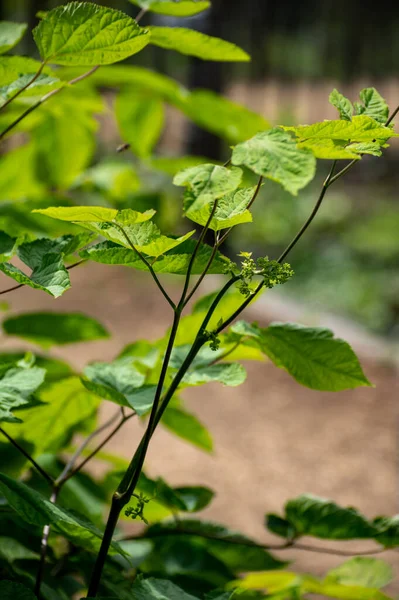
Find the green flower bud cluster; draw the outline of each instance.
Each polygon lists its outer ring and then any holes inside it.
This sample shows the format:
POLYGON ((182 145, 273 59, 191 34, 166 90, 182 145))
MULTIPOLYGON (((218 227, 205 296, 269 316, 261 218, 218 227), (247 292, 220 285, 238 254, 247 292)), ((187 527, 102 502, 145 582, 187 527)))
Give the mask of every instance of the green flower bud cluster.
POLYGON ((145 505, 149 503, 150 499, 146 497, 142 493, 138 494, 132 494, 137 500, 137 505, 134 507, 128 507, 125 511, 125 515, 133 519, 134 520, 138 518, 142 521, 147 525, 150 525, 144 516, 144 511, 145 505))

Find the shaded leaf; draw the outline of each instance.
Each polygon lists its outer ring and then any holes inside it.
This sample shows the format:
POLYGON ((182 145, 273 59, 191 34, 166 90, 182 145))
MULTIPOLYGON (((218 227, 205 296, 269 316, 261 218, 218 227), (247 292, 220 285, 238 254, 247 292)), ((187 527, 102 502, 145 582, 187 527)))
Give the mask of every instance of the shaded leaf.
POLYGON ((399 515, 396 515, 392 517, 378 517, 374 519, 372 523, 375 527, 377 531, 374 537, 379 543, 388 548, 399 546, 399 515))
POLYGON ((41 96, 50 91, 63 86, 63 82, 56 78, 49 75, 42 74, 33 81, 34 75, 30 74, 26 75, 22 75, 12 82, 6 85, 0 86, 0 97, 4 102, 15 95, 20 90, 24 88, 28 83, 32 82, 26 90, 19 94, 19 99, 28 96, 41 96))
POLYGON ((0 581, 0 593, 2 600, 36 600, 36 597, 31 590, 30 590, 23 585, 19 583, 11 581, 0 581))
POLYGON ((79 342, 108 338, 109 334, 99 322, 92 318, 80 313, 46 313, 39 312, 35 313, 27 313, 7 318, 3 323, 3 329, 9 335, 17 336, 39 344, 46 347, 56 344, 60 345, 79 342))
POLYGON ((204 60, 230 62, 228 61, 241 62, 246 62, 250 60, 249 55, 236 45, 221 39, 207 35, 195 30, 177 27, 160 27, 152 26, 149 28, 151 34, 150 43, 170 50, 174 50, 186 55, 193 56, 204 60))
POLYGON ((4 421, 13 423, 22 421, 13 415, 11 411, 16 408, 27 405, 31 396, 40 386, 44 382, 45 374, 45 370, 38 367, 24 368, 14 367, 7 370, 0 380, 0 421, 4 421))
POLYGON ((256 173, 279 183, 286 190, 295 195, 313 179, 317 162, 311 150, 298 148, 292 136, 278 128, 274 128, 258 134, 249 140, 236 146, 233 151, 232 160, 233 165, 245 166, 256 173))
MULTIPOLYGON (((240 224, 252 221, 252 214, 246 209, 253 198, 255 193, 256 187, 237 190, 219 199, 215 213, 208 227, 216 232, 240 224)), ((211 206, 207 205, 198 211, 190 211, 188 215, 189 219, 201 225, 205 225, 208 221, 211 211, 211 206)))
MULTIPOLYGON (((18 540, 11 537, 0 537, 0 557, 4 559, 10 563, 21 560, 39 560, 39 554, 27 548, 21 543, 18 540)), ((1 584, 0 587, 1 590, 1 584)))
POLYGON ((84 65, 89 66, 110 64, 124 59, 138 52, 148 44, 150 37, 147 30, 142 29, 132 18, 120 11, 87 2, 71 2, 64 6, 61 6, 49 11, 46 16, 33 31, 33 35, 41 56, 43 60, 62 65, 84 65))
POLYGON ((194 415, 179 407, 169 406, 163 416, 161 422, 164 426, 174 434, 205 451, 210 452, 213 450, 213 441, 209 432, 206 428, 194 415))
POLYGON ((280 516, 273 514, 266 514, 266 520, 265 525, 269 531, 287 540, 292 539, 295 535, 295 530, 289 521, 280 517, 280 516))
POLYGON ((198 600, 197 598, 188 594, 171 582, 167 580, 150 578, 143 580, 136 580, 133 585, 132 590, 135 600, 198 600))
POLYGON ((354 557, 334 569, 330 570, 327 575, 325 583, 338 583, 352 586, 361 586, 379 589, 389 584, 393 579, 393 571, 391 566, 384 561, 379 559, 368 557, 354 557))
POLYGON ((18 23, 7 21, 0 21, 0 54, 7 52, 16 45, 17 45, 24 35, 28 27, 26 23, 18 23))

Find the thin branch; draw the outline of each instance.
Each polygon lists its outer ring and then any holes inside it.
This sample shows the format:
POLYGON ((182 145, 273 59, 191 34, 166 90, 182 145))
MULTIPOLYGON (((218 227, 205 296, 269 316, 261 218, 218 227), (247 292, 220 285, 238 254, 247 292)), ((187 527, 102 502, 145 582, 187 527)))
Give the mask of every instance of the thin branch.
POLYGON ((54 479, 34 460, 32 456, 19 445, 6 431, 0 428, 0 432, 8 439, 8 441, 16 447, 20 453, 24 455, 27 459, 37 471, 41 475, 52 485, 54 484, 54 479))
POLYGON ((330 171, 326 179, 323 184, 321 192, 313 210, 311 214, 294 238, 281 255, 278 259, 278 263, 282 263, 291 250, 293 249, 304 234, 314 219, 318 212, 320 208, 328 188, 331 184, 333 180, 333 175, 336 167, 337 161, 334 161, 330 171))
POLYGON ((213 247, 212 252, 209 258, 206 266, 203 272, 198 279, 196 283, 193 287, 191 291, 186 298, 184 302, 184 308, 190 300, 194 295, 200 286, 203 280, 209 271, 217 252, 219 245, 218 243, 215 243, 213 247))
POLYGON ((208 364, 211 366, 218 363, 223 360, 224 360, 229 356, 239 347, 241 343, 243 338, 241 338, 240 341, 236 342, 229 350, 227 350, 208 364))
MULTIPOLYGON (((0 295, 6 294, 12 291, 14 291, 21 288, 26 286, 28 284, 18 284, 18 285, 8 288, 4 290, 0 291, 0 295)), ((82 264, 88 260, 84 259, 66 267, 67 270, 70 270, 82 264)))
POLYGON ((385 124, 385 126, 389 126, 398 113, 399 111, 399 105, 393 112, 388 119, 385 124))
POLYGON ((129 536, 121 538, 119 541, 142 539, 149 539, 156 537, 178 536, 180 535, 205 539, 213 541, 223 542, 227 544, 255 548, 268 551, 301 550, 316 553, 328 554, 332 555, 349 557, 356 556, 364 556, 381 554, 391 549, 382 547, 357 552, 311 545, 298 543, 294 539, 281 544, 265 544, 254 542, 250 540, 242 540, 234 538, 225 538, 204 533, 187 530, 183 528, 177 528, 175 529, 157 533, 152 533, 148 536, 144 534, 140 536, 129 536))
MULTIPOLYGON (((37 573, 34 591, 35 595, 40 596, 41 585, 44 573, 44 570, 47 553, 49 536, 50 536, 51 527, 49 524, 44 526, 43 531, 41 543, 40 558, 39 565, 37 573)), ((59 491, 59 489, 54 489, 50 498, 50 503, 55 504, 56 503, 59 491)))
POLYGON ((138 24, 145 15, 148 11, 148 9, 147 8, 143 8, 138 14, 135 19, 138 24))
MULTIPOLYGON (((68 479, 68 475, 73 469, 77 460, 81 455, 82 453, 91 442, 96 437, 101 433, 110 427, 120 416, 122 410, 118 410, 109 420, 89 435, 77 449, 69 460, 61 474, 56 478, 55 484, 58 488, 65 481, 68 479)), ((122 411, 122 419, 124 419, 124 414, 122 411)))
POLYGON ((39 68, 37 72, 33 77, 26 85, 21 88, 0 107, 0 111, 4 109, 12 102, 21 94, 27 89, 38 79, 42 72, 45 65, 46 64, 42 63, 39 68))
POLYGON ((166 291, 163 287, 154 270, 150 263, 144 256, 135 246, 131 241, 129 237, 126 233, 122 226, 118 225, 120 224, 113 223, 121 232, 125 238, 127 242, 131 248, 140 259, 143 263, 148 269, 156 284, 160 291, 171 307, 175 310, 176 306, 172 299, 169 296, 166 291))
POLYGON ((3 130, 0 134, 0 141, 11 131, 23 120, 31 113, 52 97, 60 92, 70 85, 73 85, 85 79, 93 74, 100 66, 96 66, 91 69, 85 73, 71 80, 64 86, 55 89, 51 91, 45 95, 25 111, 14 121, 3 130))

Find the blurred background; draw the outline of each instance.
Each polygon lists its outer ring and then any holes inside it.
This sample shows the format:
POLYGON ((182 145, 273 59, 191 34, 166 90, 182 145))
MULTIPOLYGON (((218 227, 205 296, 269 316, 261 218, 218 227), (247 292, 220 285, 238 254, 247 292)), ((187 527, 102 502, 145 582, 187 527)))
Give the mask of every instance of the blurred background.
MULTIPOLYGON (((193 392, 188 402, 215 435, 215 455, 204 456, 162 431, 154 441, 149 462, 156 473, 163 473, 174 483, 208 483, 218 489, 218 498, 210 514, 259 538, 264 511, 278 510, 286 498, 306 491, 334 498, 338 502, 354 505, 371 515, 398 512, 397 466, 399 307, 399 168, 399 143, 394 141, 382 159, 366 158, 330 190, 320 214, 289 260, 297 275, 281 290, 268 295, 246 316, 262 322, 281 319, 328 326, 353 344, 363 358, 366 372, 377 388, 334 395, 304 390, 271 365, 249 365, 249 383, 234 391, 209 386, 209 393, 193 392)), ((253 57, 248 64, 208 63, 149 46, 129 62, 169 76, 189 89, 206 88, 226 96, 263 116, 270 124, 306 124, 336 116, 327 99, 334 86, 355 102, 362 87, 376 87, 393 110, 399 102, 399 6, 383 0, 356 2, 337 0, 291 2, 287 0, 213 0, 213 10, 184 21, 146 14, 140 24, 161 24, 185 26, 227 39, 245 48, 253 57)), ((89 312, 106 323, 114 334, 113 341, 60 352, 80 369, 88 360, 112 358, 124 344, 143 336, 161 336, 169 322, 168 312, 145 276, 97 265, 75 271, 72 290, 56 303, 30 290, 17 291, 9 298, 12 310, 50 309, 89 312), (151 315, 150 333, 145 318, 151 315)), ((311 211, 329 164, 319 160, 318 176, 298 197, 292 197, 269 181, 254 207, 254 225, 242 226, 230 237, 227 251, 232 257, 242 250, 274 257, 286 246, 311 211)), ((197 126, 173 106, 167 106, 163 133, 155 151, 158 157, 174 157, 189 154, 224 161, 228 155, 229 141, 197 126)), ((154 171, 128 153, 121 160, 134 167, 137 179, 129 201, 132 206, 158 205, 161 225, 172 230, 181 217, 179 191, 170 184, 170 166, 154 171)), ((37 22, 36 12, 62 4, 53 0, 1 0, 0 19, 27 21, 32 28, 37 22)), ((115 147, 123 141, 109 110, 98 116, 100 125, 95 153, 96 162, 115 154, 115 147)), ((138 9, 124 0, 102 3, 137 16, 138 9)), ((18 52, 35 56, 35 47, 29 35, 19 45, 18 52)), ((314 555, 298 556, 292 550, 290 558, 298 558, 303 569, 314 567, 314 555)), ((94 203, 93 188, 82 186, 79 198, 94 203)), ((104 86, 101 92, 107 107, 112 106, 115 94, 104 86)), ((318 558, 319 571, 340 561, 335 558, 318 558)), ((130 439, 121 435, 115 448, 127 453, 130 439)), ((112 192, 109 200, 120 207, 122 199, 112 192)))

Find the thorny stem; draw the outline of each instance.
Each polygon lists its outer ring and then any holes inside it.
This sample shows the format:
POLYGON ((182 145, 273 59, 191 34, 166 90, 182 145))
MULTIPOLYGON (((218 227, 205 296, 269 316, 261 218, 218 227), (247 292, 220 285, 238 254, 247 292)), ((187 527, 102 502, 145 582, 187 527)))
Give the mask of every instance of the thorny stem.
MULTIPOLYGON (((3 295, 12 291, 14 291, 23 287, 28 284, 18 284, 18 285, 8 288, 4 290, 0 291, 0 295, 3 295)), ((86 259, 84 259, 66 267, 67 270, 70 270, 86 262, 86 259)))
POLYGON ((33 77, 26 85, 21 88, 11 97, 0 107, 0 111, 4 109, 12 102, 21 94, 27 89, 38 79, 42 72, 45 65, 46 64, 42 63, 39 68, 37 72, 33 77))
POLYGON ((85 73, 71 80, 64 86, 55 89, 51 91, 45 95, 25 111, 14 121, 8 126, 0 134, 0 141, 11 131, 23 120, 31 113, 52 97, 59 93, 63 90, 70 85, 74 85, 85 79, 93 74, 100 66, 96 66, 91 69, 85 73))
POLYGON ((172 299, 169 296, 166 291, 163 287, 154 270, 150 263, 144 256, 135 246, 131 241, 129 237, 126 233, 124 229, 120 225, 113 223, 121 232, 125 238, 130 247, 145 265, 148 269, 156 284, 160 291, 171 307, 175 310, 176 306, 172 299))
POLYGON ((4 429, 0 428, 0 433, 2 433, 15 448, 17 448, 20 453, 24 455, 27 459, 37 471, 41 475, 52 485, 54 484, 54 479, 34 460, 32 456, 30 456, 28 452, 24 450, 24 448, 19 445, 4 429))

